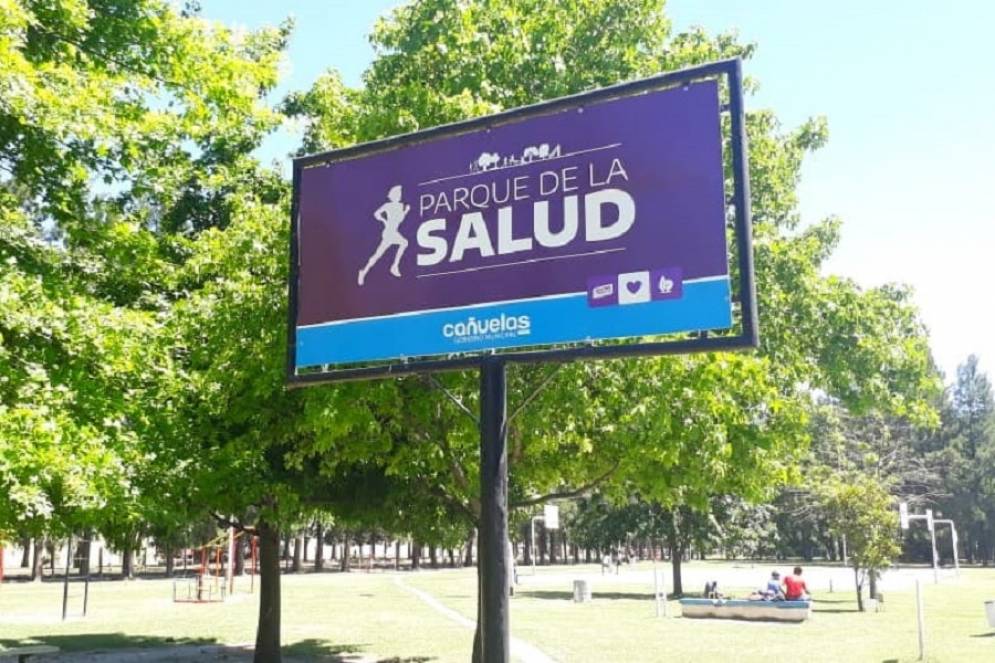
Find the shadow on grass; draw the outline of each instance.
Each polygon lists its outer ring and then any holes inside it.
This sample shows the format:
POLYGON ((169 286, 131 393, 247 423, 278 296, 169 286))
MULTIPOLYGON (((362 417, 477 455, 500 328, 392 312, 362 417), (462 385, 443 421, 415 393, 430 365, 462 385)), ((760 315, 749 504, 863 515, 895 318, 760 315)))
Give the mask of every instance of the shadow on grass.
POLYGON ((104 633, 90 633, 66 635, 49 635, 43 634, 17 640, 0 638, 0 647, 11 648, 40 644, 55 646, 66 652, 80 652, 106 649, 149 648, 169 647, 187 645, 212 645, 219 644, 215 638, 177 638, 166 636, 148 636, 106 632, 104 633))
POLYGON ((813 607, 811 611, 822 614, 839 614, 860 613, 859 609, 856 607, 855 602, 844 599, 840 600, 812 599, 813 607), (848 608, 821 607, 824 605, 838 605, 841 604, 850 604, 854 607, 848 608))
POLYGON ((845 609, 841 608, 832 608, 830 609, 816 608, 812 610, 814 613, 825 614, 846 614, 859 613, 860 611, 856 608, 845 609))
POLYGON ((990 633, 977 634, 973 634, 969 637, 976 638, 988 638, 995 637, 995 632, 988 632, 990 633))
POLYGON ((345 663, 362 659, 362 651, 369 645, 353 644, 334 644, 324 640, 312 639, 306 639, 288 646, 284 646, 282 650, 284 655, 309 661, 333 661, 345 663))
MULTIPOLYGON (((0 650, 39 644, 55 646, 64 652, 86 652, 106 650, 157 649, 190 646, 223 646, 214 638, 178 638, 158 636, 128 635, 121 633, 93 633, 72 635, 37 635, 22 639, 0 638, 0 650)), ((362 653, 369 645, 357 644, 334 644, 324 640, 308 639, 283 647, 283 652, 287 657, 299 660, 347 663, 369 659, 362 653)), ((432 657, 415 656, 380 659, 377 663, 427 663, 436 659, 432 657)), ((246 647, 226 647, 225 651, 229 656, 235 651, 251 654, 252 645, 246 647)))

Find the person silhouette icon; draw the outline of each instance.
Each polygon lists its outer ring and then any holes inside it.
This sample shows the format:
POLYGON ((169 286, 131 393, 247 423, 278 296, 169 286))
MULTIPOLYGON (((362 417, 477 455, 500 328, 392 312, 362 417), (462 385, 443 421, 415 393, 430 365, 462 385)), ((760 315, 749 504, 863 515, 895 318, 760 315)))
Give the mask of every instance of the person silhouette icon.
POLYGON ((374 211, 372 216, 384 226, 379 245, 364 267, 358 272, 358 285, 362 286, 369 271, 383 256, 391 247, 397 247, 390 273, 397 278, 401 276, 399 268, 401 258, 408 246, 408 242, 401 234, 398 229, 410 210, 410 206, 402 203, 402 185, 394 185, 387 194, 387 201, 374 211))

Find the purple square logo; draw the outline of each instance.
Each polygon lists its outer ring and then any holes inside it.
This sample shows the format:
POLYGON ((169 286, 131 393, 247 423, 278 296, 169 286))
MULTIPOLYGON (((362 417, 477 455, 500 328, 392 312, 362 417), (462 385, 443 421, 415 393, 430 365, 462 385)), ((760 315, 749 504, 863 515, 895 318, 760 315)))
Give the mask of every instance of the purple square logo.
POLYGON ((682 269, 678 267, 653 270, 650 273, 650 286, 651 298, 655 300, 678 299, 682 297, 682 269))
POLYGON ((617 284, 618 280, 616 275, 589 277, 587 283, 588 303, 590 307, 597 307, 614 305, 618 304, 618 299, 617 284))

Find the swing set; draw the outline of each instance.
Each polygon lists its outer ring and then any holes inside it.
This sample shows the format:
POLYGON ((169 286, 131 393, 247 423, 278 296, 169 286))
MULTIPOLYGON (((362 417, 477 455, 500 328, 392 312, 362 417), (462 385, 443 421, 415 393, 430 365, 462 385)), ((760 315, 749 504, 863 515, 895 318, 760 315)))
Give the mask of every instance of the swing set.
MULTIPOLYGON (((193 577, 173 581, 173 601, 179 603, 211 603, 224 602, 235 590, 234 561, 231 556, 244 532, 239 532, 234 534, 224 534, 191 551, 196 557, 199 551, 200 563, 193 577)), ((248 536, 251 563, 249 593, 254 593, 255 578, 258 572, 257 537, 248 536)))

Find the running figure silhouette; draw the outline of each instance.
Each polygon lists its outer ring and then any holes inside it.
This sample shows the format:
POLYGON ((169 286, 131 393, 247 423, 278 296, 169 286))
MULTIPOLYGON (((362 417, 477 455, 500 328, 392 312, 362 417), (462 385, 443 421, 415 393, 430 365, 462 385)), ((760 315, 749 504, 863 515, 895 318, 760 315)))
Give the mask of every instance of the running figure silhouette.
POLYGON ((358 284, 362 287, 368 272, 381 257, 392 247, 398 247, 390 271, 396 277, 400 277, 399 264, 402 256, 408 245, 408 241, 399 233, 399 227, 410 210, 410 206, 401 202, 402 192, 402 185, 395 185, 389 191, 387 195, 388 200, 373 213, 374 218, 384 225, 381 240, 377 248, 366 264, 358 273, 358 284))

